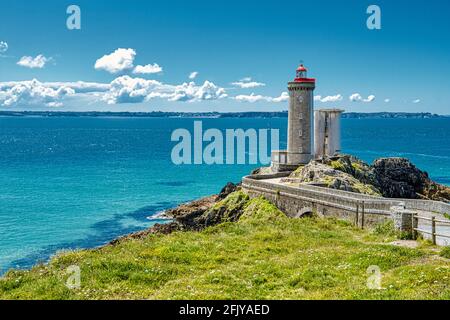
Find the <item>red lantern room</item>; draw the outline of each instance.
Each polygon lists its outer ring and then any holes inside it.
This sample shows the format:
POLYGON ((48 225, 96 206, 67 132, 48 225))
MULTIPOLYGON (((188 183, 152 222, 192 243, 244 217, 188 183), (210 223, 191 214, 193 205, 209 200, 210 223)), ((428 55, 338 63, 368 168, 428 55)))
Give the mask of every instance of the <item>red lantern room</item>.
POLYGON ((307 76, 307 70, 302 63, 297 69, 296 72, 297 70, 297 78, 306 78, 307 76))
POLYGON ((307 77, 307 70, 302 63, 297 69, 296 71, 296 75, 295 82, 302 82, 315 83, 315 79, 307 77))

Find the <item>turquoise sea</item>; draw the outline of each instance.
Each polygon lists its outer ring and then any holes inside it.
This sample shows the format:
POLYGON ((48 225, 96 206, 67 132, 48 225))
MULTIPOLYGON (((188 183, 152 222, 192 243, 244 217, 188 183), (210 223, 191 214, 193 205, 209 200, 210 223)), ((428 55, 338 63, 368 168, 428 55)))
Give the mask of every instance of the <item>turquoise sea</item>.
MULTIPOLYGON (((176 166, 172 164, 170 154, 175 143, 170 141, 171 132, 177 128, 193 129, 193 122, 201 119, 167 118, 26 118, 3 117, 0 121, 0 274, 11 268, 27 268, 38 262, 47 260, 49 256, 60 250, 95 247, 104 244, 121 235, 146 228, 159 221, 158 212, 186 201, 217 192, 228 181, 238 182, 241 177, 251 171, 256 165, 192 165, 176 166)), ((433 179, 444 184, 450 184, 450 119, 342 119, 343 151, 354 154, 369 162, 378 157, 389 156, 409 157, 419 168, 427 171, 433 179)), ((230 118, 226 119, 202 119, 204 128, 232 129, 241 128, 280 128, 281 149, 285 147, 287 119, 230 118)))

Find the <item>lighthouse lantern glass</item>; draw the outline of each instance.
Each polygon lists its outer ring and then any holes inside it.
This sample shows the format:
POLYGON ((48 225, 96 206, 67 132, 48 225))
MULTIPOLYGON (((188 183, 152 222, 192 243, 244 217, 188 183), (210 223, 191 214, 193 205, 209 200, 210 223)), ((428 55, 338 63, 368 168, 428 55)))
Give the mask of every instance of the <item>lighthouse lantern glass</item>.
POLYGON ((301 70, 297 71, 297 78, 306 78, 306 71, 299 71, 301 70))

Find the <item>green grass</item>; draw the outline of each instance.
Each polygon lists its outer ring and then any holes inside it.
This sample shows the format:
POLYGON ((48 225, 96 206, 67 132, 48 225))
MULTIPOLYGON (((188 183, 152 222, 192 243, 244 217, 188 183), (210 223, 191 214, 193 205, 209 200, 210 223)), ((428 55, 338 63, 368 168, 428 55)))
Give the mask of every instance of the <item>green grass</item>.
POLYGON ((405 240, 411 240, 413 237, 412 233, 403 231, 399 231, 395 229, 393 220, 387 220, 386 222, 376 225, 374 229, 373 228, 373 233, 379 236, 385 236, 385 240, 392 241, 396 239, 405 240))
MULTIPOLYGON (((167 235, 151 235, 142 240, 126 240, 116 245, 98 249, 62 253, 52 259, 48 265, 37 266, 29 271, 10 271, 0 282, 0 298, 5 299, 450 299, 450 262, 428 247, 414 249, 392 246, 385 242, 392 238, 388 227, 375 231, 360 230, 343 221, 316 218, 290 219, 261 197, 246 202, 239 222, 228 222, 197 232, 178 232, 167 235), (383 290, 371 290, 367 288, 367 268, 375 264, 381 269, 383 290), (67 278, 66 268, 77 264, 81 269, 81 289, 70 290, 64 285, 67 278)), ((243 196, 234 194, 229 200, 230 204, 239 203, 243 196)))
POLYGON ((445 247, 441 250, 440 255, 445 258, 450 259, 450 246, 446 246, 448 247, 445 247))

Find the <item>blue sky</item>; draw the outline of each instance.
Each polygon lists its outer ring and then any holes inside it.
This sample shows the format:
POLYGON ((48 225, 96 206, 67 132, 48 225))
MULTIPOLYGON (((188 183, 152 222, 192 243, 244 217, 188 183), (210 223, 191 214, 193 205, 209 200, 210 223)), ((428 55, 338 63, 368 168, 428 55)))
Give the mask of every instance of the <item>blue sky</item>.
POLYGON ((171 1, 56 1, 5 0, 0 2, 0 110, 86 110, 149 111, 155 110, 196 111, 286 110, 287 106, 285 91, 287 82, 293 79, 295 70, 301 60, 308 66, 311 76, 317 78, 316 107, 342 107, 348 111, 366 112, 381 111, 429 112, 450 114, 450 16, 450 1, 423 1, 369 1, 357 0, 335 1, 171 1), (81 7, 81 30, 68 30, 66 26, 66 9, 71 3, 81 7), (370 30, 366 27, 367 7, 376 3, 381 9, 382 30, 370 30), (188 78, 193 72, 197 72, 196 77, 188 78))

